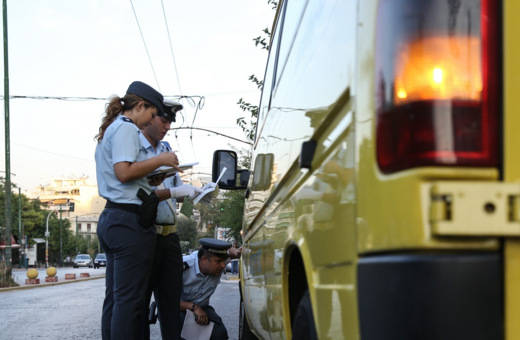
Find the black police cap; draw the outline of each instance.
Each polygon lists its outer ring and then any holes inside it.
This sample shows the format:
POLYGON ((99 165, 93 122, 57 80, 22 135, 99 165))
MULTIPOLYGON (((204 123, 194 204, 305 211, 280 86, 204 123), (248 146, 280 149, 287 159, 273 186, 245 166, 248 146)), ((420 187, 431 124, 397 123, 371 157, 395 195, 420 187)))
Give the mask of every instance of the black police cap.
POLYGON ((198 242, 202 245, 202 249, 206 250, 212 253, 222 256, 224 255, 227 256, 227 250, 232 246, 230 243, 220 240, 208 238, 201 238, 198 242))
POLYGON ((183 107, 179 102, 167 99, 164 99, 163 104, 164 114, 158 116, 163 117, 173 122, 176 122, 176 113, 184 108, 183 107))
POLYGON ((150 86, 142 82, 138 81, 133 81, 128 88, 127 93, 136 95, 146 100, 152 104, 157 108, 157 115, 164 115, 163 99, 163 95, 150 86))

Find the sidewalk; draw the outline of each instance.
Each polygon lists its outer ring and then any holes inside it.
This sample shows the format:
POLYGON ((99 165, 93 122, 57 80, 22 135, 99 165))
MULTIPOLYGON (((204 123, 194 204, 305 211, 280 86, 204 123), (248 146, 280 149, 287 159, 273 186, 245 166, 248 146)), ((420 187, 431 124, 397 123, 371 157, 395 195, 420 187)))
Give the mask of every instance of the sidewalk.
POLYGON ((38 272, 38 279, 40 279, 40 284, 26 284, 25 281, 27 278, 27 270, 23 268, 12 268, 13 279, 21 286, 15 287, 0 288, 0 293, 3 292, 16 290, 37 288, 69 283, 99 279, 105 279, 105 268, 96 269, 86 268, 80 268, 64 267, 62 268, 56 268, 57 272, 58 282, 45 282, 46 272, 47 268, 37 268, 38 272), (65 274, 76 274, 76 279, 65 280, 65 274), (87 273, 91 276, 86 278, 81 278, 81 273, 87 273))
POLYGON ((231 274, 226 272, 226 273, 222 275, 222 279, 228 281, 238 281, 239 279, 238 274, 231 274))

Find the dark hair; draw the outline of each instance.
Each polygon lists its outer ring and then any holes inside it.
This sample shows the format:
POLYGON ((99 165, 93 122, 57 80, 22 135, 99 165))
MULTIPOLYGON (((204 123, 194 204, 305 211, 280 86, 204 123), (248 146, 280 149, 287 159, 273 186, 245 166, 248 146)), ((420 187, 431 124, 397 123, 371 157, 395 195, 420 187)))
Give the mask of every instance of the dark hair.
POLYGON ((139 102, 144 101, 144 105, 146 109, 151 107, 155 108, 155 106, 146 100, 134 94, 127 94, 122 98, 118 96, 114 96, 110 97, 110 101, 106 104, 105 111, 106 115, 102 118, 102 123, 99 129, 99 133, 93 138, 99 143, 100 143, 108 126, 113 122, 118 115, 127 110, 133 109, 139 102))

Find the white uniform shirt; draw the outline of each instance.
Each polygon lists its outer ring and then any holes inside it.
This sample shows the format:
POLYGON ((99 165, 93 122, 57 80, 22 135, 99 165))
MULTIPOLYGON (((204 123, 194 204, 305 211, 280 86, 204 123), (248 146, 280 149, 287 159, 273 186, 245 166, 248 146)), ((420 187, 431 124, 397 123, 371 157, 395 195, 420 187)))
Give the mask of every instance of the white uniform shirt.
MULTIPOLYGON (((175 213, 170 207, 166 200, 159 202, 157 217, 157 224, 166 225, 170 225, 175 223, 175 213)), ((163 152, 172 152, 167 146, 160 142, 156 146, 155 150, 145 136, 141 132, 140 136, 141 142, 147 154, 147 157, 150 158, 157 156, 163 152)), ((163 182, 164 187, 169 189, 169 188, 181 186, 183 183, 178 172, 174 176, 167 178, 163 182)), ((176 206, 176 199, 171 197, 172 205, 175 209, 176 206)), ((153 187, 153 189, 157 189, 157 187, 153 187)))
POLYGON ((140 187, 150 194, 152 189, 145 178, 125 183, 120 182, 115 176, 114 165, 121 162, 128 162, 130 163, 147 160, 146 150, 142 146, 141 140, 139 137, 140 131, 133 121, 123 115, 119 115, 107 128, 101 141, 96 147, 95 155, 96 165, 96 172, 98 185, 99 195, 110 201, 117 203, 121 203, 142 204, 142 202, 136 195, 140 187))
POLYGON ((196 303, 201 307, 205 307, 209 305, 209 300, 220 282, 221 276, 219 275, 205 275, 200 272, 198 261, 198 250, 189 255, 183 257, 183 262, 185 262, 185 268, 183 274, 183 283, 181 297, 181 301, 196 303))

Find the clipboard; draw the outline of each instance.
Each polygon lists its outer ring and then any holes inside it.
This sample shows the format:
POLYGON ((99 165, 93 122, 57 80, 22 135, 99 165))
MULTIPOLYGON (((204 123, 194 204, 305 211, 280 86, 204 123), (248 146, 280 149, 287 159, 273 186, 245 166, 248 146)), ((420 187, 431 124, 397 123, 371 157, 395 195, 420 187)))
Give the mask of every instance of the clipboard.
MULTIPOLYGON (((148 179, 153 177, 156 176, 164 174, 168 177, 172 175, 177 172, 178 172, 178 170, 172 167, 161 167, 159 168, 148 175, 147 176, 148 179)), ((185 170, 190 169, 194 166, 199 164, 199 162, 195 162, 191 163, 188 163, 179 165, 179 168, 184 171, 185 170)))

